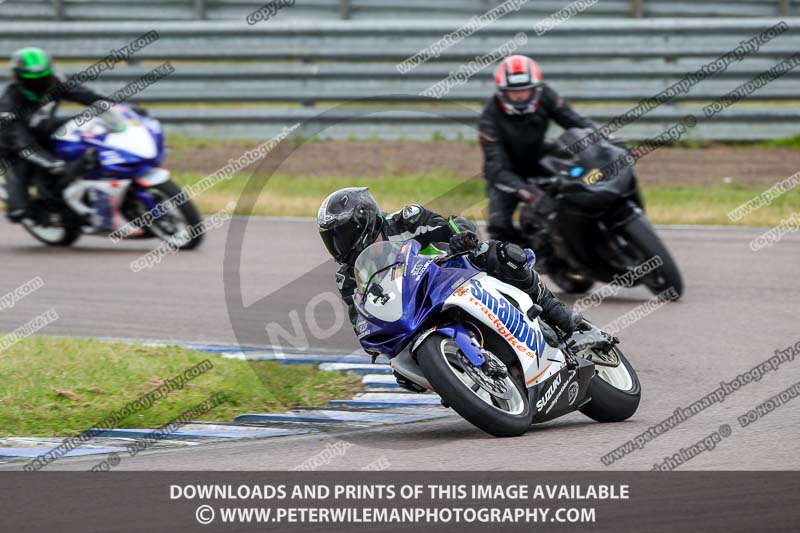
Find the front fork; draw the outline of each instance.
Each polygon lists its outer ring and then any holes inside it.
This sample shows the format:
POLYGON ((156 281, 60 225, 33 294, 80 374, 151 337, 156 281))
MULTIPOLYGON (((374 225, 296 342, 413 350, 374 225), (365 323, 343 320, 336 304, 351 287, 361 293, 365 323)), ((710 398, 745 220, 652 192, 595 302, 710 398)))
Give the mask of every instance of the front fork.
POLYGON ((142 202, 148 212, 153 212, 154 218, 158 218, 163 214, 158 208, 157 210, 158 205, 152 197, 147 191, 147 188, 139 185, 138 183, 134 182, 131 186, 131 191, 135 198, 136 198, 142 202))
POLYGON ((412 353, 418 347, 427 336, 434 332, 439 333, 452 338, 474 367, 479 368, 485 364, 486 360, 482 353, 482 349, 466 329, 459 321, 451 325, 442 327, 435 326, 422 334, 418 338, 414 343, 412 349, 412 353))
POLYGON ((452 338, 456 343, 461 351, 467 358, 473 367, 482 369, 491 379, 504 379, 508 374, 508 370, 504 364, 498 364, 495 358, 487 357, 487 353, 483 347, 478 344, 476 340, 467 330, 461 322, 457 322, 449 326, 440 327, 435 326, 420 336, 413 346, 412 351, 431 333, 436 332, 452 338))

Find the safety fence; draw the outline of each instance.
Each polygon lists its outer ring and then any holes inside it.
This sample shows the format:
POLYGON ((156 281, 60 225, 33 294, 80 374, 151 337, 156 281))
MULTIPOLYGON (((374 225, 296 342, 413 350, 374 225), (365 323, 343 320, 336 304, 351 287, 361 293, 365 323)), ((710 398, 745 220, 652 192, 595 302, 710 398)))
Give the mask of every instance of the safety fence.
MULTIPOLYGON (((238 19, 274 0, 137 0, 133 2, 128 0, 0 0, 0 19, 57 20, 143 20, 238 19)), ((291 0, 294 8, 284 16, 298 20, 319 19, 377 19, 392 20, 396 19, 465 18, 479 15, 503 3, 504 0, 331 0, 291 0)), ((731 0, 691 1, 669 0, 599 0, 584 16, 591 17, 760 17, 800 15, 798 0, 731 0)), ((543 18, 569 4, 569 0, 529 0, 509 18, 543 18)))
MULTIPOLYGON (((111 25, 101 22, 0 22, 0 56, 8 56, 14 49, 34 44, 51 51, 65 74, 76 72, 148 32, 155 31, 159 38, 88 83, 101 93, 110 94, 143 76, 159 63, 169 60, 175 72, 132 97, 152 109, 156 115, 191 135, 271 135, 302 120, 315 124, 342 123, 321 135, 340 136, 429 138, 435 136, 474 138, 474 123, 481 104, 493 93, 492 64, 482 64, 462 80, 464 68, 517 35, 527 32, 527 42, 514 51, 533 55, 540 64, 545 80, 596 121, 603 123, 685 79, 687 74, 711 66, 714 72, 676 92, 650 112, 624 126, 620 133, 631 138, 656 135, 691 112, 700 120, 689 139, 755 140, 793 135, 798 128, 796 99, 800 91, 800 69, 791 69, 709 119, 704 118, 702 108, 800 51, 800 35, 790 29, 747 51, 740 46, 782 19, 645 19, 571 20, 537 36, 528 23, 502 20, 493 23, 407 69, 401 64, 457 28, 448 22, 284 21, 277 19, 251 25, 241 21, 149 22, 119 22, 111 25), (432 98, 430 88, 451 77, 447 91, 432 98), (718 60, 739 46, 742 56, 720 64, 718 60)), ((800 19, 785 18, 788 28, 800 25, 800 19)), ((9 80, 9 72, 0 70, 0 86, 9 80)), ((304 135, 315 128, 306 125, 298 133, 304 135)))

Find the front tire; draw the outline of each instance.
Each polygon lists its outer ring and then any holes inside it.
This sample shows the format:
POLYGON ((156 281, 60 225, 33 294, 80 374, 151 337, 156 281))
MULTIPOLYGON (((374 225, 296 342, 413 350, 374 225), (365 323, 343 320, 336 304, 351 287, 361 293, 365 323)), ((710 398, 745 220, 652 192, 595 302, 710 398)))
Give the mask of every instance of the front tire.
MULTIPOLYGON (((185 232, 191 237, 187 240, 180 239, 181 243, 177 247, 181 250, 188 250, 196 248, 203 241, 203 234, 201 230, 202 219, 193 203, 189 199, 174 207, 152 222, 146 230, 163 241, 168 241, 175 238, 185 232), (196 228, 192 237, 191 228, 196 228)), ((156 204, 160 204, 181 193, 181 188, 169 179, 168 181, 152 186, 147 189, 156 204)), ((140 215, 148 210, 143 204, 138 210, 140 215)))
POLYGON ((643 217, 637 217, 622 228, 622 232, 631 247, 636 251, 641 263, 657 256, 661 258, 662 264, 650 274, 642 279, 642 283, 648 287, 654 294, 659 294, 670 289, 674 290, 673 300, 680 298, 683 292, 683 283, 681 275, 676 263, 648 220, 643 217))
POLYGON ((635 371, 618 347, 613 347, 612 351, 620 360, 620 365, 616 367, 611 367, 596 365, 596 372, 589 387, 590 402, 579 409, 583 414, 598 422, 618 422, 628 419, 637 411, 641 397, 641 386, 635 371))
POLYGON ((510 437, 524 434, 531 426, 533 414, 529 404, 527 392, 508 374, 504 379, 494 382, 511 397, 507 400, 496 398, 483 389, 470 373, 483 371, 471 366, 452 338, 437 334, 431 334, 423 342, 416 352, 418 362, 430 384, 446 403, 468 421, 480 429, 496 437, 510 437), (470 365, 465 371, 464 365, 470 365))

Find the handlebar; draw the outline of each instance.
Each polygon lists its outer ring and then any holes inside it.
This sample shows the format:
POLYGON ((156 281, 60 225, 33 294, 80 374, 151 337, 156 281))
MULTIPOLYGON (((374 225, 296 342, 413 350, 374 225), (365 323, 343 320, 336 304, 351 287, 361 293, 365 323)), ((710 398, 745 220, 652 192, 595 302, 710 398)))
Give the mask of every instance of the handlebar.
POLYGON ((541 187, 544 186, 548 186, 556 184, 561 181, 561 178, 557 176, 550 176, 548 177, 535 177, 530 179, 534 184, 541 187))
POLYGON ((529 181, 541 189, 547 191, 553 191, 557 192, 561 187, 563 183, 563 179, 559 176, 552 176, 548 177, 539 177, 529 178, 529 181))
POLYGON ((439 265, 456 258, 467 255, 471 254, 476 250, 471 250, 469 251, 461 252, 453 254, 449 254, 444 256, 433 259, 433 262, 438 265, 439 265))

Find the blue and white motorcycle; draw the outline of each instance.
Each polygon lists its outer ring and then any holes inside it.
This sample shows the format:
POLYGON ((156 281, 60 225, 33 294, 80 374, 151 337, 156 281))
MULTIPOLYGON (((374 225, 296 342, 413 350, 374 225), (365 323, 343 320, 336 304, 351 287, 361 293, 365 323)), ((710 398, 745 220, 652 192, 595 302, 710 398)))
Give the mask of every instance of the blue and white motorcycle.
MULTIPOLYGON (((83 177, 72 182, 62 190, 53 183, 53 178, 48 176, 32 176, 36 192, 29 201, 37 217, 23 220, 23 227, 36 239, 48 245, 69 246, 84 234, 133 238, 158 238, 172 243, 182 249, 192 249, 202 241, 202 231, 192 231, 203 222, 194 205, 181 194, 181 189, 170 179, 170 172, 160 167, 165 155, 162 125, 154 118, 138 114, 124 104, 117 104, 84 122, 80 116, 62 124, 51 137, 53 152, 67 161, 77 160, 89 150, 94 150, 97 166, 83 177), (164 203, 172 197, 178 197, 176 201, 164 203)), ((0 180, 0 201, 7 198, 5 183, 0 180)))
POLYGON ((446 407, 451 407, 475 426, 497 437, 515 436, 525 433, 532 424, 554 419, 576 410, 599 422, 622 421, 632 416, 639 406, 641 389, 637 374, 617 346, 618 341, 591 325, 568 339, 537 318, 541 308, 524 292, 477 269, 462 255, 450 255, 428 248, 421 252, 419 242, 411 240, 403 243, 382 241, 371 245, 360 254, 354 266, 357 289, 354 301, 359 312, 356 329, 362 347, 369 353, 388 356, 392 369, 423 388, 438 393, 446 407))

